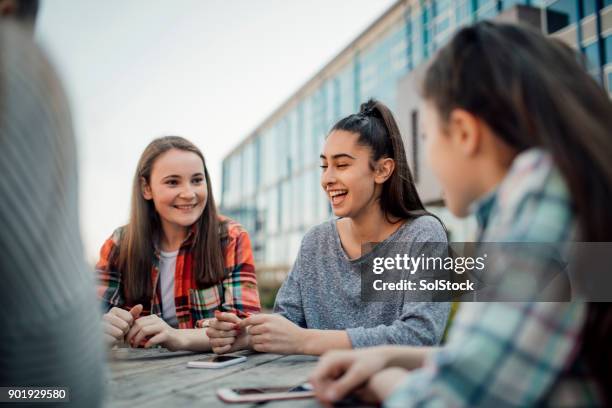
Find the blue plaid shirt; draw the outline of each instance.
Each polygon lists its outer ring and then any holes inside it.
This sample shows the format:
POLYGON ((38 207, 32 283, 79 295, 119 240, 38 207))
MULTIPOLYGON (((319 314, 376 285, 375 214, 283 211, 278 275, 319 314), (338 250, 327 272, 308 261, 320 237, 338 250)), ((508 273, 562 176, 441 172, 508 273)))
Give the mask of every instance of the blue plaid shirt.
MULTIPOLYGON (((461 305, 450 331, 447 345, 430 355, 423 367, 410 373, 407 379, 385 402, 385 407, 428 406, 530 406, 534 405, 555 406, 586 406, 601 405, 601 396, 593 379, 586 374, 582 357, 578 354, 587 308, 585 302, 465 303, 461 305)), ((517 156, 508 174, 496 190, 479 201, 473 208, 481 230, 479 240, 483 242, 566 242, 574 236, 575 220, 567 187, 560 173, 547 153, 538 149, 530 149, 517 156)), ((521 267, 536 272, 543 266, 537 259, 521 260, 521 267)), ((513 266, 493 264, 494 268, 507 268, 513 266)))

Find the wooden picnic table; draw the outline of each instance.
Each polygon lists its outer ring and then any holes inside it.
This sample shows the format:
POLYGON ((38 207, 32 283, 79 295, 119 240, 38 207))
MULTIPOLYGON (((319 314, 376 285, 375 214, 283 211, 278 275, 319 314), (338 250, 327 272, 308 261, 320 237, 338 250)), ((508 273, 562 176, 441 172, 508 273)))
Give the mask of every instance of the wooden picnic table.
MULTIPOLYGON (((277 386, 294 386, 305 382, 317 361, 317 357, 291 355, 287 356, 263 353, 243 352, 235 354, 247 355, 247 362, 219 369, 201 369, 187 368, 187 362, 210 355, 206 353, 172 352, 165 349, 140 349, 122 348, 109 351, 110 378, 107 388, 106 406, 111 407, 147 408, 204 407, 250 407, 261 406, 254 403, 244 404, 225 404, 216 397, 216 389, 223 388, 277 386)), ((303 400, 272 401, 265 404, 266 408, 294 407, 320 407, 315 399, 301 399, 303 400)))

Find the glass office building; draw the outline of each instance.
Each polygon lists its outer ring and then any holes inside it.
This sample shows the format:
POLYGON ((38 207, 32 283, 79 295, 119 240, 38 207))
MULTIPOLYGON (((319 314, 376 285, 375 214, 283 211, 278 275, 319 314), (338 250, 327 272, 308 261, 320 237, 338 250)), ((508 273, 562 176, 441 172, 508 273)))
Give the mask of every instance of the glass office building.
POLYGON ((612 95, 612 0, 560 0, 550 1, 544 2, 543 21, 543 29, 548 33, 565 41, 581 51, 589 61, 591 74, 607 88, 608 92, 612 95))
POLYGON ((433 54, 459 27, 483 19, 495 19, 526 22, 579 48, 589 60, 591 74, 612 92, 612 0, 403 0, 396 3, 308 81, 223 159, 221 208, 223 212, 242 223, 250 233, 259 273, 275 275, 280 281, 293 262, 302 237, 308 228, 332 217, 331 209, 319 183, 320 173, 318 157, 325 135, 336 120, 358 110, 359 104, 373 96, 388 105, 398 116, 411 167, 417 178, 417 185, 425 201, 448 221, 451 231, 464 228, 440 209, 441 191, 420 160, 418 115, 414 98, 402 98, 415 86, 405 80, 423 68, 424 64, 433 54))

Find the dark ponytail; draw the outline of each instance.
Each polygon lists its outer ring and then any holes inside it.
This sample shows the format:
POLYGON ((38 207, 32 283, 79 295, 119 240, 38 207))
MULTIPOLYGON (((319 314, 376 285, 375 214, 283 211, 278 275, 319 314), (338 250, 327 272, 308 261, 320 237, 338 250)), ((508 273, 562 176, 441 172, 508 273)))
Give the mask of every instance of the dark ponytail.
MULTIPOLYGON (((606 92, 590 76, 581 64, 576 52, 559 41, 550 39, 530 28, 507 24, 481 22, 460 30, 446 46, 442 48, 426 72, 422 92, 425 99, 433 103, 438 111, 442 122, 447 122, 453 109, 458 108, 465 110, 482 119, 500 139, 520 152, 531 147, 542 147, 550 153, 567 183, 580 228, 579 241, 612 241, 612 213, 609 208, 612 198, 612 104, 606 92)), ((612 403, 612 381, 608 371, 612 365, 612 309, 608 303, 589 303, 587 321, 584 327, 582 352, 595 375, 602 383, 608 403, 612 403)))
POLYGON ((372 151, 370 165, 374 169, 374 162, 382 158, 392 158, 395 163, 395 170, 383 185, 380 200, 381 209, 389 222, 393 222, 391 218, 396 218, 395 222, 404 219, 412 219, 425 214, 430 214, 425 210, 417 191, 407 161, 403 143, 398 126, 389 108, 377 100, 372 99, 361 105, 359 113, 350 115, 337 122, 330 131, 341 130, 358 134, 358 144, 369 147, 372 151))

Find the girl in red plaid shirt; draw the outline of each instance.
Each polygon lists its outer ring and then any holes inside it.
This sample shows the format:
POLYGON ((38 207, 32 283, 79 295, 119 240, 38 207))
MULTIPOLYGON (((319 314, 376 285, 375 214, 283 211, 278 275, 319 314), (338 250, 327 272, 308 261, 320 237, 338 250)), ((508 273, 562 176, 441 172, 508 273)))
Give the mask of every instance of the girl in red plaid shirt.
POLYGON ((117 229, 104 244, 96 268, 98 276, 98 293, 106 312, 103 317, 105 338, 110 345, 124 340, 133 346, 143 345, 147 347, 160 345, 172 350, 210 350, 210 342, 203 328, 216 311, 230 312, 244 318, 260 309, 252 252, 248 234, 239 224, 217 213, 205 160, 199 149, 190 142, 181 137, 167 136, 155 140, 148 145, 140 158, 133 183, 130 223, 117 229))

